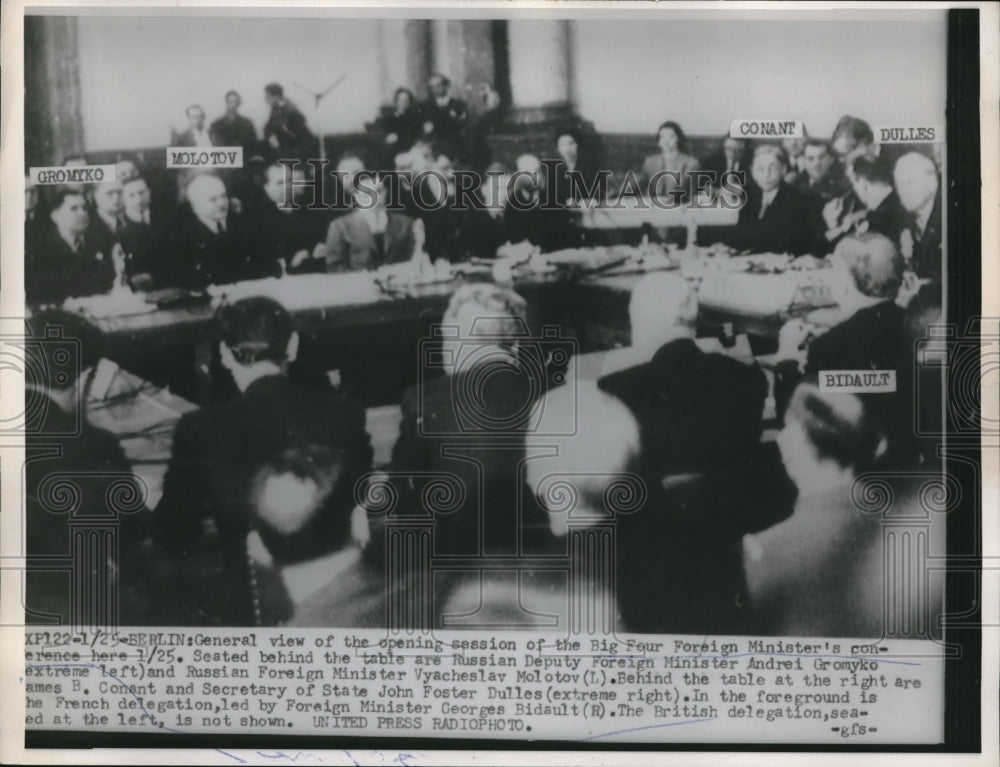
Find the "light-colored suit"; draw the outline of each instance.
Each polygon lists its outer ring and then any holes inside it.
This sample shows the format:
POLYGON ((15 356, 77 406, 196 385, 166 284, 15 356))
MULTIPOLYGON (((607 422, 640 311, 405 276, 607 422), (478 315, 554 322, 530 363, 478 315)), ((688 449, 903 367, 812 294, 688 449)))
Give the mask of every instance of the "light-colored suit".
POLYGON ((325 252, 328 272, 374 269, 383 264, 401 262, 411 257, 413 249, 412 219, 404 214, 389 212, 381 250, 365 216, 359 211, 352 212, 333 221, 328 230, 325 252))

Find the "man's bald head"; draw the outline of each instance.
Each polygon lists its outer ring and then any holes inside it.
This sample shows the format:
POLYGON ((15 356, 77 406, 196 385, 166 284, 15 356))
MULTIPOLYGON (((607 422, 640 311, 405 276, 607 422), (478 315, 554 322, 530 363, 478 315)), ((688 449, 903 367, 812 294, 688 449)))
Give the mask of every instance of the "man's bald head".
POLYGON ((195 214, 200 218, 218 222, 224 222, 228 214, 229 202, 225 186, 221 179, 215 176, 206 174, 197 176, 190 182, 187 188, 187 198, 195 214))
POLYGON ((833 255, 842 261, 850 275, 858 292, 868 297, 889 299, 896 297, 902 282, 904 263, 902 257, 893 242, 883 235, 870 232, 861 235, 844 238, 837 246, 833 255))
POLYGON ((927 205, 934 199, 938 189, 937 169, 935 163, 927 156, 919 152, 909 152, 898 159, 894 169, 894 179, 896 190, 903 205, 909 212, 915 212, 927 205))

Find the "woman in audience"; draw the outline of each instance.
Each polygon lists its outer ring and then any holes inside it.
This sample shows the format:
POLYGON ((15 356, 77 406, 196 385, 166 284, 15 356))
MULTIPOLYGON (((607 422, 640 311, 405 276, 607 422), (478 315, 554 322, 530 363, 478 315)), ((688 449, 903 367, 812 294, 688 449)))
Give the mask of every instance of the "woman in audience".
POLYGON ((640 177, 640 185, 650 197, 655 196, 665 203, 687 199, 690 195, 690 181, 689 174, 701 167, 699 161, 691 155, 686 153, 686 139, 683 129, 675 121, 666 121, 659 126, 657 136, 660 152, 645 159, 640 177))
POLYGON ((384 140, 387 156, 391 159, 396 153, 408 151, 412 147, 413 143, 422 133, 422 125, 420 113, 412 92, 408 88, 400 87, 395 91, 392 110, 383 116, 380 121, 380 128, 385 134, 384 140))

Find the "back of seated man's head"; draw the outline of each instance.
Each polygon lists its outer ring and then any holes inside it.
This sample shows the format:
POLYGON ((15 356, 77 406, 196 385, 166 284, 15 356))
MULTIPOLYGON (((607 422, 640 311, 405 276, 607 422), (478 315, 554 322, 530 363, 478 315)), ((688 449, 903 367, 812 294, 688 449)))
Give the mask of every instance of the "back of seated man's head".
POLYGON ((654 272, 643 277, 635 286, 630 297, 629 312, 633 347, 651 355, 663 344, 680 337, 693 337, 698 311, 697 298, 691 285, 680 275, 664 272, 654 272))
POLYGON ((27 321, 28 328, 27 351, 29 359, 34 363, 26 366, 25 384, 27 388, 50 395, 68 410, 75 406, 74 398, 83 394, 76 390, 79 382, 87 379, 105 352, 104 338, 101 331, 79 314, 59 309, 46 309, 33 314, 27 321))
POLYGON ((512 290, 490 283, 474 283, 461 286, 452 296, 442 319, 443 345, 451 353, 456 364, 445 369, 450 373, 467 372, 469 367, 485 357, 479 348, 486 347, 515 351, 518 343, 527 337, 527 305, 525 299, 512 290))
POLYGON ((264 297, 251 297, 223 306, 218 313, 218 320, 221 331, 223 347, 237 364, 246 367, 262 362, 270 362, 281 366, 290 360, 289 347, 294 334, 292 320, 287 310, 280 304, 272 299, 264 297))
POLYGON ((618 399, 601 391, 593 382, 580 382, 579 386, 561 386, 546 393, 540 404, 540 418, 537 425, 526 436, 527 460, 526 467, 528 485, 548 512, 550 527, 555 535, 566 535, 569 521, 608 519, 614 512, 636 510, 631 504, 647 495, 637 475, 630 472, 639 453, 639 427, 631 411, 618 399), (536 450, 542 455, 532 457, 536 450))
POLYGON ((899 251, 890 239, 878 233, 867 232, 860 235, 846 237, 838 243, 833 255, 834 261, 839 263, 847 270, 856 292, 869 299, 891 300, 895 298, 902 283, 904 263, 899 251))
POLYGON ((260 468, 250 487, 253 524, 277 566, 290 565, 311 560, 343 549, 351 542, 351 518, 354 505, 354 487, 359 473, 345 461, 343 450, 337 446, 304 443, 290 447, 260 468))
POLYGON ((837 473, 858 473, 869 467, 880 449, 880 435, 872 428, 860 398, 851 394, 822 392, 815 385, 804 383, 797 387, 789 403, 785 416, 785 424, 777 440, 788 474, 798 487, 801 494, 820 489, 825 466, 837 473))

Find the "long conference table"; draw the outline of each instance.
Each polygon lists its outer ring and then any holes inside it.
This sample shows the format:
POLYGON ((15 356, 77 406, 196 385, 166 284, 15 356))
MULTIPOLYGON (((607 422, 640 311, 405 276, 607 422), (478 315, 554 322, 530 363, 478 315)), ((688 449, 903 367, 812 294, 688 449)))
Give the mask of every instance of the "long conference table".
MULTIPOLYGON (((465 281, 481 278, 459 276, 451 280, 383 289, 370 272, 290 276, 211 287, 212 301, 159 309, 135 297, 123 303, 102 297, 78 302, 74 308, 86 315, 104 333, 107 357, 149 379, 149 363, 169 358, 178 350, 193 350, 193 354, 172 356, 206 369, 218 338, 215 320, 218 304, 251 296, 270 296, 288 309, 309 354, 327 357, 312 361, 326 371, 352 364, 352 356, 361 355, 367 368, 396 364, 407 356, 434 323, 439 322, 453 292, 465 281)), ((822 279, 809 272, 757 273, 726 268, 705 270, 691 279, 698 289, 700 335, 733 336, 746 333, 765 346, 789 317, 832 304, 822 279)), ((567 279, 564 275, 527 275, 513 280, 513 288, 527 299, 534 333, 544 326, 558 326, 560 336, 574 339, 580 352, 595 352, 630 345, 628 305, 632 289, 645 275, 639 270, 619 270, 567 279)), ((212 396, 205 387, 199 393, 183 392, 189 399, 202 403, 212 396)), ((400 390, 383 393, 386 402, 398 397, 400 390)), ((376 398, 367 404, 385 404, 376 398)), ((726 260, 735 263, 746 256, 726 260)))

